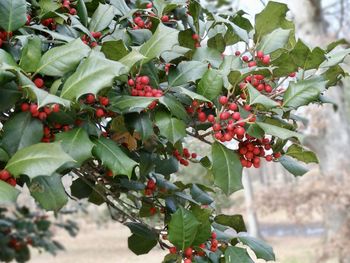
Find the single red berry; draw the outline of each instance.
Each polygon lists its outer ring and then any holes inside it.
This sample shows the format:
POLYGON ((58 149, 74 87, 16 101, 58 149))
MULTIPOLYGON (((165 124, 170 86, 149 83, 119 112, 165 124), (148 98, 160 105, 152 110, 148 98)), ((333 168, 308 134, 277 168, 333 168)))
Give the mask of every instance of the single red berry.
POLYGON ((235 54, 236 56, 240 56, 241 54, 241 52, 240 51, 236 51, 235 54))
POLYGON ((107 106, 109 104, 109 100, 108 97, 100 97, 99 100, 100 104, 104 106, 107 106))
POLYGON ((193 251, 191 247, 187 248, 186 248, 184 252, 185 257, 190 258, 192 255, 193 251))
POLYGON ((87 104, 91 104, 95 103, 95 96, 92 94, 88 94, 86 97, 85 103, 86 102, 87 104))
POLYGON ((7 180, 11 177, 11 174, 6 170, 1 170, 0 173, 0 180, 6 181, 7 180))
POLYGON ((37 117, 39 115, 38 106, 35 104, 31 104, 30 107, 30 111, 33 117, 37 117))
POLYGON ((39 119, 43 121, 44 120, 47 118, 47 114, 44 112, 39 112, 38 117, 39 119))
POLYGON ((279 152, 277 152, 273 154, 274 158, 278 159, 279 158, 281 157, 281 153, 279 152))
POLYGON ((170 247, 169 249, 169 253, 172 254, 176 254, 177 252, 177 251, 176 247, 170 247))
POLYGON ((235 133, 239 136, 243 136, 245 133, 245 129, 242 127, 238 127, 235 129, 235 133))
POLYGON ((274 160, 273 159, 272 155, 269 155, 265 156, 266 161, 270 162, 270 161, 274 160))
POLYGON ((198 115, 198 118, 200 122, 206 122, 207 118, 206 114, 204 112, 200 112, 198 115))
POLYGON ((255 67, 257 65, 256 61, 251 61, 248 63, 248 67, 255 67))
POLYGON ((149 77, 147 76, 142 76, 141 80, 141 84, 146 85, 148 85, 150 81, 149 77))
POLYGON ((77 10, 75 8, 71 8, 69 12, 71 15, 76 15, 77 14, 77 10))
POLYGON ((105 113, 103 109, 101 108, 97 108, 95 112, 96 117, 100 118, 105 116, 105 113))
POLYGON ((271 93, 273 89, 272 88, 270 85, 265 85, 265 90, 267 93, 271 93))
POLYGON ((213 128, 214 131, 220 131, 221 129, 221 125, 218 123, 214 123, 213 128))
POLYGON ((44 85, 44 80, 41 78, 37 78, 34 80, 34 84, 39 88, 42 88, 44 85))
POLYGON ((243 56, 242 59, 244 62, 248 62, 249 61, 249 57, 247 56, 243 56))
POLYGON ((6 182, 12 186, 15 187, 17 183, 15 178, 9 178, 6 182))
POLYGON ((134 80, 133 79, 129 79, 128 82, 129 87, 130 86, 134 86, 135 84, 134 80))
POLYGON ((52 108, 52 111, 57 113, 58 112, 60 111, 60 105, 58 104, 54 104, 52 108))
POLYGON ((151 3, 147 3, 146 8, 152 8, 153 6, 153 4, 151 3))
POLYGON ((261 51, 257 51, 257 55, 256 56, 260 59, 262 59, 264 57, 264 53, 261 51))
POLYGON ((184 263, 192 263, 192 260, 188 258, 184 260, 184 263))
POLYGON ((209 117, 206 119, 210 122, 214 122, 215 120, 215 116, 211 114, 207 116, 209 117))
POLYGON ((111 170, 107 170, 106 172, 106 176, 111 177, 113 177, 113 172, 111 170))
POLYGON ((231 141, 232 139, 232 135, 229 133, 225 133, 224 137, 225 141, 231 141))
POLYGON ((212 232, 211 235, 211 236, 212 239, 216 239, 217 237, 217 236, 216 232, 212 232))
POLYGON ((232 114, 232 118, 237 121, 240 120, 240 113, 239 112, 235 112, 232 114))
POLYGON ((156 182, 154 180, 150 179, 151 180, 148 180, 147 184, 147 188, 153 190, 156 188, 156 182))
POLYGON ((222 120, 226 120, 230 117, 230 113, 226 111, 225 111, 221 113, 220 114, 220 119, 222 120))
POLYGON ((219 99, 219 103, 222 105, 223 105, 227 104, 228 100, 229 99, 225 96, 221 96, 219 99))
POLYGON ((157 208, 155 207, 151 207, 149 210, 151 215, 153 215, 157 213, 157 208))
POLYGON ((270 56, 269 55, 265 55, 262 60, 263 64, 268 65, 270 62, 270 56))
POLYGON ((198 41, 200 37, 199 36, 198 34, 193 34, 192 37, 193 40, 198 41))
POLYGON ((31 21, 31 16, 29 15, 27 15, 27 18, 26 25, 29 25, 31 21))
POLYGON ((197 158, 197 154, 196 153, 192 153, 191 155, 192 159, 196 159, 197 158))
POLYGON ((91 36, 96 39, 99 39, 102 35, 102 33, 100 32, 91 32, 91 36))
POLYGON ((169 22, 169 16, 165 15, 164 15, 161 17, 161 21, 164 22, 169 22))
POLYGON ((98 44, 98 43, 94 41, 95 42, 91 42, 90 46, 93 48, 99 45, 98 44))
POLYGON ((289 76, 290 77, 294 78, 296 76, 296 72, 292 72, 294 73, 290 73, 289 76))
POLYGON ((221 132, 217 132, 216 134, 215 132, 215 137, 217 140, 221 140, 223 137, 222 133, 221 132))
POLYGON ((24 112, 29 110, 30 106, 28 103, 22 103, 21 106, 21 111, 23 111, 24 112))
POLYGON ((239 108, 238 107, 236 103, 230 103, 229 106, 229 110, 234 111, 235 111, 239 108))

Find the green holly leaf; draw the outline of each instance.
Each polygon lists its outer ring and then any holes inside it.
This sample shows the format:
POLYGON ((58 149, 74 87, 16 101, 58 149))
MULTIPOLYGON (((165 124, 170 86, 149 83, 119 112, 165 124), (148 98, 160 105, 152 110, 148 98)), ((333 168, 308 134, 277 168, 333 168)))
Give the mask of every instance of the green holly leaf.
POLYGON ((117 61, 129 54, 129 51, 125 45, 123 40, 119 40, 115 41, 109 41, 103 42, 101 50, 101 52, 105 54, 106 58, 110 59, 111 60, 117 61))
POLYGON ((106 28, 110 25, 115 15, 115 9, 112 5, 99 3, 98 7, 93 14, 90 21, 89 26, 89 30, 92 32, 100 32, 106 28))
POLYGON ((251 248, 254 252, 257 258, 259 259, 263 259, 267 261, 275 261, 275 255, 271 246, 267 244, 263 241, 253 237, 245 236, 242 236, 238 237, 239 241, 251 248))
POLYGON ((178 87, 174 87, 170 88, 170 90, 178 93, 181 95, 185 95, 192 99, 192 100, 196 100, 206 102, 212 102, 203 96, 186 88, 179 86, 178 87))
POLYGON ((313 69, 317 69, 320 65, 325 59, 325 51, 318 47, 317 47, 312 50, 307 46, 305 45, 303 41, 299 40, 298 41, 291 52, 290 51, 291 58, 295 63, 298 67, 300 67, 305 70, 313 69))
POLYGON ((87 27, 88 23, 88 14, 86 6, 84 0, 78 0, 77 3, 76 10, 77 8, 77 13, 81 23, 86 27, 87 27))
POLYGON ((156 124, 160 130, 160 134, 168 139, 171 143, 175 144, 178 141, 186 136, 186 126, 184 122, 176 118, 172 117, 169 113, 162 111, 158 111, 156 114, 155 118, 156 124))
POLYGON ((21 57, 19 65, 26 72, 35 72, 37 69, 40 62, 41 56, 42 46, 41 39, 37 36, 32 35, 28 37, 26 42, 22 49, 21 57))
POLYGON ((221 95, 223 84, 223 77, 221 76, 219 71, 214 69, 208 69, 201 79, 198 84, 197 91, 197 92, 210 100, 212 100, 216 98, 220 93, 221 95))
POLYGON ((254 263, 254 262, 250 257, 246 249, 238 247, 233 247, 231 246, 227 248, 225 252, 225 263, 254 263))
POLYGON ((154 134, 153 129, 153 124, 148 113, 141 113, 139 114, 137 113, 127 114, 126 120, 129 127, 138 133, 141 137, 144 142, 146 140, 154 134))
POLYGON ((13 176, 17 177, 22 174, 26 175, 32 179, 38 176, 43 175, 49 175, 53 174, 56 170, 64 164, 68 162, 74 162, 74 160, 67 154, 62 150, 60 143, 40 143, 29 146, 22 149, 16 152, 11 158, 4 169, 8 170, 13 176))
POLYGON ((39 73, 50 76, 62 76, 68 72, 73 71, 78 65, 82 60, 85 57, 89 54, 90 48, 86 45, 79 38, 65 45, 53 48, 47 51, 41 58, 35 74, 39 73))
POLYGON ((169 94, 165 94, 167 95, 160 97, 159 102, 165 106, 166 106, 169 111, 170 111, 172 115, 186 122, 190 121, 189 120, 189 117, 187 112, 183 105, 182 104, 175 96, 169 94))
POLYGON ((207 65, 201 62, 197 61, 184 61, 180 63, 179 63, 177 67, 175 69, 171 69, 169 73, 168 80, 170 88, 171 87, 179 86, 185 84, 189 82, 193 82, 199 79, 204 75, 207 70, 207 65))
POLYGON ((140 112, 148 107, 152 102, 156 100, 155 98, 151 97, 147 97, 129 96, 125 95, 123 96, 119 96, 112 99, 111 98, 109 109, 116 112, 123 113, 140 112))
POLYGON ((55 138, 56 141, 61 142, 62 147, 64 151, 72 157, 75 161, 74 166, 78 167, 82 165, 83 162, 92 157, 91 151, 94 145, 90 140, 88 134, 83 128, 77 128, 67 132, 58 133, 55 138))
POLYGON ((290 156, 296 159, 305 163, 318 163, 318 159, 315 153, 311 151, 305 149, 299 145, 293 144, 287 149, 286 155, 290 156))
POLYGON ((102 164, 112 171, 113 175, 126 175, 130 178, 132 174, 133 170, 137 163, 125 154, 114 141, 101 137, 92 141, 95 145, 92 151, 94 156, 101 160, 102 164))
MULTIPOLYGON (((9 82, 5 84, 0 85, 0 94, 1 94, 0 99, 0 110, 3 111, 9 110, 10 108, 14 107, 15 103, 22 97, 22 92, 18 89, 18 85, 14 82, 9 82)), ((1 71, 0 73, 0 84, 1 84, 1 71)))
POLYGON ((199 47, 201 48, 197 48, 192 58, 194 62, 195 61, 199 61, 207 64, 208 63, 212 65, 213 67, 217 68, 222 64, 223 60, 221 53, 215 49, 206 47, 199 47))
POLYGON ((4 181, 0 180, 0 205, 7 205, 13 203, 15 203, 20 192, 19 190, 9 184, 4 181))
POLYGON ((289 86, 284 95, 283 100, 283 106, 286 107, 297 108, 308 104, 311 102, 317 101, 319 97, 321 92, 325 90, 327 81, 324 81, 321 77, 316 77, 311 79, 298 81, 299 82, 290 82, 289 86))
POLYGON ((161 23, 160 23, 157 28, 157 29, 150 39, 140 47, 140 53, 146 57, 150 60, 154 58, 159 57, 164 51, 171 50, 173 46, 178 45, 178 35, 179 31, 176 30, 166 26, 161 23))
POLYGON ((82 62, 74 73, 70 76, 64 84, 61 94, 61 97, 70 100, 77 99, 81 96, 89 93, 96 94, 104 88, 112 86, 114 78, 122 75, 127 73, 127 68, 122 64, 118 62, 106 59, 102 57, 96 52, 92 52, 88 58, 82 62))
POLYGON ((7 32, 11 32, 15 31, 26 24, 27 18, 26 14, 27 12, 26 8, 27 4, 25 0, 1 0, 0 3, 0 27, 4 29, 7 32))
POLYGON ((228 226, 232 228, 238 232, 247 232, 247 229, 244 222, 242 215, 228 215, 220 214, 215 217, 214 221, 219 224, 226 226, 228 226))
POLYGON ((181 5, 185 5, 187 1, 183 0, 173 0, 170 2, 168 2, 164 0, 154 0, 153 3, 153 4, 157 11, 158 16, 160 17, 164 14, 168 13, 176 8, 181 5))
POLYGON ((279 161, 285 169, 295 176, 302 176, 309 171, 307 168, 294 159, 287 156, 281 156, 283 157, 279 158, 279 161))
POLYGON ((131 52, 119 60, 119 62, 126 66, 130 69, 138 62, 146 59, 146 57, 142 55, 142 54, 135 50, 132 50, 131 52))
POLYGON ((181 207, 171 216, 170 222, 168 226, 168 238, 171 243, 179 249, 183 250, 191 246, 194 240, 199 227, 200 223, 192 213, 192 212, 187 210, 181 207))
POLYGON ((242 175, 242 166, 238 156, 236 152, 228 148, 219 142, 215 142, 212 146, 212 169, 214 178, 214 182, 227 196, 243 188, 242 181, 241 183, 242 175))
POLYGON ((17 114, 13 116, 4 124, 3 131, 2 141, 1 145, 10 156, 14 155, 17 151, 30 145, 35 144, 40 142, 43 135, 43 125, 38 119, 34 119, 29 112, 23 112, 17 114))
POLYGON ((190 208, 193 214, 200 223, 199 227, 194 240, 192 244, 194 246, 199 245, 206 242, 211 236, 211 222, 210 218, 212 213, 211 209, 202 209, 198 206, 194 206, 190 208))
POLYGON ((257 50, 263 51, 265 55, 266 54, 269 54, 277 50, 285 47, 288 43, 289 38, 291 31, 292 30, 285 30, 281 28, 276 29, 270 33, 262 37, 262 38, 257 47, 257 50))
POLYGON ((129 222, 124 225, 128 226, 133 235, 128 238, 128 245, 129 249, 137 255, 147 254, 150 250, 156 246, 157 242, 157 234, 146 225, 141 223, 137 223, 129 222))
POLYGON ((272 109, 270 108, 278 107, 279 105, 277 102, 262 94, 255 88, 250 84, 248 83, 247 87, 249 95, 249 105, 259 104, 263 106, 267 109, 272 109))
POLYGON ((320 66, 321 68, 325 68, 334 66, 342 62, 343 62, 344 58, 350 54, 350 47, 349 49, 341 50, 333 50, 327 54, 326 55, 326 59, 320 66))
POLYGON ((256 122, 256 123, 261 129, 265 131, 266 134, 272 135, 284 140, 295 137, 296 138, 300 141, 303 141, 304 137, 302 134, 289 130, 285 128, 280 127, 272 124, 261 122, 256 122))
POLYGON ((43 208, 48 211, 53 211, 58 212, 63 206, 67 204, 68 198, 61 180, 61 175, 57 174, 53 174, 50 176, 39 176, 33 179, 29 185, 29 189, 31 194, 34 198, 40 205, 43 208))

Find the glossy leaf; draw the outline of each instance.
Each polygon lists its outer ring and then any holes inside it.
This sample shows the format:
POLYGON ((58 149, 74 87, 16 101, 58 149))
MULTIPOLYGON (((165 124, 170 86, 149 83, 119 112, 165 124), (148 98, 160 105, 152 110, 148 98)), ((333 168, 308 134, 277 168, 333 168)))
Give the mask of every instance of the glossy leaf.
POLYGON ((171 95, 167 94, 166 95, 161 97, 159 100, 159 102, 168 108, 172 115, 186 122, 189 121, 189 117, 187 112, 181 102, 179 102, 177 98, 171 95))
POLYGON ((98 7, 92 16, 91 19, 89 23, 89 30, 92 32, 99 32, 103 30, 108 27, 113 19, 115 14, 115 10, 114 7, 108 4, 103 4, 99 3, 98 7))
POLYGON ((198 84, 197 92, 210 100, 212 100, 216 98, 220 93, 221 95, 223 84, 223 77, 221 76, 219 71, 214 69, 208 69, 201 79, 198 84))
POLYGON ((109 60, 102 57, 94 52, 92 52, 89 57, 80 64, 75 73, 70 76, 65 83, 62 90, 61 97, 70 100, 77 99, 81 96, 89 93, 96 94, 102 89, 111 86, 113 82, 114 78, 126 73, 127 71, 126 67, 120 63, 115 61, 109 60))
POLYGON ((4 131, 1 145, 6 151, 10 156, 14 155, 17 151, 30 145, 35 144, 40 142, 43 135, 43 124, 37 119, 32 118, 31 114, 27 112, 22 112, 24 113, 19 113, 10 118, 4 125, 3 130, 4 131))
POLYGON ((25 0, 1 0, 0 3, 0 27, 1 27, 7 32, 12 32, 16 30, 25 25, 25 24, 27 20, 26 14, 27 12, 26 8, 27 4, 25 0))
POLYGON ((38 176, 43 175, 49 175, 53 174, 56 170, 64 164, 68 162, 74 162, 74 160, 67 154, 62 150, 60 143, 39 143, 24 148, 16 152, 11 158, 7 164, 5 168, 13 175, 17 177, 22 174, 26 175, 32 179, 38 176))
POLYGON ((270 246, 263 241, 253 237, 243 236, 238 237, 239 241, 251 248, 254 252, 257 258, 259 259, 263 259, 267 261, 274 261, 275 259, 275 255, 271 246, 270 246))
POLYGON ((174 144, 181 139, 186 136, 186 126, 184 122, 176 118, 172 117, 171 116, 171 115, 166 112, 158 111, 155 116, 156 124, 160 130, 160 134, 165 137, 172 143, 174 144))
POLYGON ((77 67, 81 60, 89 54, 90 48, 86 45, 85 45, 79 38, 71 42, 62 46, 53 48, 46 52, 42 57, 37 68, 36 72, 39 73, 50 76, 62 76, 68 72, 73 70, 77 67))
POLYGON ((126 175, 130 178, 133 170, 137 163, 125 154, 114 141, 101 137, 93 141, 95 145, 92 152, 102 163, 106 167, 113 172, 113 175, 126 175))
POLYGON ((169 73, 169 86, 172 87, 179 86, 185 84, 189 82, 193 82, 199 79, 204 75, 207 70, 207 65, 197 61, 186 61, 179 63, 176 69, 171 69, 169 73))
POLYGON ((225 252, 225 263, 254 263, 254 262, 250 257, 245 248, 237 247, 228 247, 225 252))
POLYGON ((77 128, 67 132, 58 133, 55 138, 56 141, 61 142, 62 147, 64 151, 68 154, 76 161, 74 165, 79 167, 86 160, 93 156, 92 155, 91 151, 94 145, 90 140, 88 134, 83 128, 77 128))
POLYGON ((277 102, 262 94, 250 84, 248 84, 247 87, 249 95, 249 105, 259 104, 263 106, 267 109, 271 109, 271 108, 279 106, 279 105, 277 102))
POLYGON ((244 222, 242 215, 228 215, 220 214, 215 217, 214 221, 219 224, 231 227, 232 228, 238 232, 247 232, 247 229, 244 222))
POLYGON ((242 181, 241 182, 242 176, 242 167, 238 156, 236 152, 228 148, 219 142, 215 142, 212 146, 212 169, 214 178, 214 182, 227 196, 243 188, 242 181))
POLYGON ((282 156, 284 157, 279 158, 279 160, 283 167, 288 171, 295 176, 302 176, 309 171, 305 166, 299 163, 299 162, 292 158, 287 156, 282 156))
POLYGON ((289 147, 287 150, 286 155, 290 156, 296 159, 305 163, 318 163, 318 159, 315 153, 311 151, 305 149, 299 145, 294 144, 290 146, 289 147))
POLYGON ((125 96, 120 96, 115 98, 111 100, 111 104, 109 108, 114 111, 120 112, 121 113, 140 112, 148 107, 155 99, 156 98, 148 97, 143 97, 131 96, 123 95, 125 96))
POLYGON ((179 249, 183 250, 191 246, 199 227, 200 223, 192 213, 184 208, 180 207, 171 217, 170 222, 168 226, 168 237, 169 241, 179 249))
POLYGON ((40 205, 43 208, 48 211, 59 211, 68 201, 68 197, 65 192, 64 187, 61 180, 61 176, 58 174, 54 174, 50 176, 39 176, 33 179, 29 185, 29 189, 31 194, 34 198, 40 205))
POLYGON ((0 181, 0 205, 7 205, 13 203, 15 203, 20 192, 19 190, 7 183, 1 180, 0 181))
POLYGON ((288 42, 291 30, 286 30, 279 28, 277 29, 276 29, 270 33, 262 37, 261 41, 256 49, 264 52, 264 54, 269 54, 277 50, 277 49, 284 48, 288 42))
POLYGON ((301 134, 284 128, 274 125, 266 123, 260 122, 256 122, 256 123, 261 129, 265 131, 265 133, 271 135, 275 136, 284 140, 295 137, 296 138, 300 141, 303 141, 304 136, 301 134))
POLYGON ((32 37, 28 37, 27 41, 22 50, 21 58, 19 64, 22 69, 27 72, 34 72, 37 70, 41 57, 41 52, 42 46, 41 39, 37 36, 30 36, 32 37))
POLYGON ((153 129, 153 124, 150 118, 149 114, 145 113, 135 113, 133 114, 129 114, 126 119, 128 123, 128 126, 137 132, 141 136, 142 140, 147 140, 148 138, 154 134, 153 129))

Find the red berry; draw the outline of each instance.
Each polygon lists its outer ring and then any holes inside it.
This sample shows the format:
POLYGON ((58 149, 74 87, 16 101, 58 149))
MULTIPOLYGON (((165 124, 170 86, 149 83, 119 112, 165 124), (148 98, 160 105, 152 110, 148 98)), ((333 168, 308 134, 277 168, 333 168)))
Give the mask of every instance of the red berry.
POLYGON ((52 108, 52 111, 57 113, 58 112, 60 111, 60 105, 58 104, 54 104, 52 108))
POLYGON ((130 86, 134 86, 135 84, 134 80, 133 79, 129 79, 128 82, 129 87, 130 86))
POLYGON ((45 112, 41 112, 38 114, 38 118, 43 121, 44 120, 47 118, 47 114, 45 112))
POLYGON ((229 104, 229 110, 234 111, 236 111, 238 108, 237 104, 233 103, 229 104))
POLYGON ((168 22, 169 20, 169 16, 165 15, 161 17, 161 21, 164 22, 168 22))
POLYGON ((236 56, 240 56, 241 54, 241 52, 240 51, 236 51, 235 54, 236 56))
POLYGON ((176 247, 170 247, 169 249, 169 253, 174 254, 178 253, 177 252, 177 251, 176 247))
POLYGON ((264 57, 264 53, 261 51, 257 51, 257 55, 256 56, 260 59, 262 59, 264 57))
POLYGON ((268 64, 270 63, 270 56, 269 55, 265 55, 262 60, 263 64, 267 65, 268 64))
POLYGON ((270 162, 270 161, 274 160, 273 159, 272 155, 269 155, 265 156, 266 161, 270 162))
POLYGON ((157 213, 157 208, 155 207, 151 207, 149 210, 151 215, 153 215, 157 213))
POLYGON ((213 126, 213 130, 216 131, 220 131, 221 129, 221 125, 219 123, 215 123, 213 126))
POLYGON ((257 65, 258 64, 254 61, 250 61, 248 64, 248 67, 253 67, 257 65))
POLYGON ((272 88, 270 85, 265 85, 265 91, 268 93, 272 92, 273 89, 272 88))
POLYGON ((6 181, 7 180, 11 177, 11 174, 6 170, 1 170, 0 173, 0 180, 6 181))
POLYGON ((44 85, 44 80, 41 78, 37 78, 34 80, 34 84, 39 88, 42 88, 44 85))
POLYGON ((237 121, 240 120, 240 113, 239 112, 235 112, 232 114, 232 118, 237 121))
POLYGON ((192 37, 192 39, 197 41, 197 40, 201 39, 200 38, 198 34, 193 34, 192 37))
POLYGON ((94 41, 95 42, 91 42, 90 46, 93 48, 97 46, 98 44, 98 43, 94 41))
POLYGON ((37 117, 39 115, 38 106, 35 104, 31 104, 30 107, 30 111, 33 117, 37 117))
POLYGON ((184 260, 184 263, 192 263, 192 260, 188 258, 184 260))
POLYGON ((91 32, 91 36, 96 39, 99 39, 102 35, 102 33, 100 32, 91 32))
POLYGON ((87 104, 91 104, 95 103, 95 96, 93 94, 89 94, 86 96, 86 100, 85 100, 87 104))
POLYGON ((242 59, 244 62, 248 62, 249 61, 249 57, 247 56, 243 56, 242 59))
POLYGON ((243 136, 245 133, 245 129, 242 127, 238 127, 235 129, 235 133, 239 136, 243 136))
POLYGON ((279 152, 273 154, 274 158, 275 158, 277 159, 281 157, 281 153, 279 152))
POLYGON ((107 106, 109 103, 109 99, 106 97, 100 97, 99 100, 100 104, 104 106, 107 106))
POLYGON ((219 103, 222 105, 223 105, 227 104, 228 100, 229 99, 225 96, 221 96, 219 99, 219 103))
POLYGON ((207 119, 207 117, 205 113, 204 112, 200 112, 199 114, 198 112, 198 118, 200 122, 205 122, 207 119))
POLYGON ((185 257, 190 258, 191 257, 193 252, 192 248, 186 248, 184 252, 185 257))
POLYGON ((156 188, 156 182, 154 180, 150 179, 151 180, 148 180, 147 184, 147 188, 153 190, 156 188))
POLYGON ((224 136, 225 141, 231 141, 232 139, 232 137, 230 133, 226 133, 224 136))
POLYGON ((192 159, 196 159, 197 158, 197 154, 196 153, 192 153, 191 156, 192 159))
POLYGON ((215 132, 215 137, 217 140, 221 140, 223 137, 222 133, 221 132, 217 132, 216 134, 215 132))
POLYGON ((221 113, 220 114, 220 119, 222 120, 226 120, 230 117, 230 113, 226 111, 221 113))
POLYGON ((212 239, 216 239, 217 237, 217 236, 216 232, 212 232, 211 235, 211 236, 212 239))
POLYGON ((215 120, 215 116, 211 114, 207 116, 209 117, 206 119, 210 122, 214 122, 215 120))
POLYGON ((296 72, 292 72, 294 73, 290 73, 289 76, 290 77, 294 78, 296 76, 296 72))
POLYGON ((22 103, 21 106, 21 111, 23 111, 24 112, 29 110, 30 106, 28 103, 22 103))
POLYGON ((151 3, 147 3, 146 8, 152 8, 153 6, 153 4, 151 3))
POLYGON ((76 15, 77 14, 77 10, 75 8, 71 8, 69 12, 71 15, 76 15))
POLYGON ((141 84, 148 85, 150 81, 149 77, 147 76, 142 76, 140 80, 141 84))
POLYGON ((97 108, 95 112, 96 117, 100 118, 105 116, 105 113, 103 109, 101 108, 97 108))
POLYGON ((9 178, 6 182, 11 185, 15 187, 17 183, 15 178, 9 178))

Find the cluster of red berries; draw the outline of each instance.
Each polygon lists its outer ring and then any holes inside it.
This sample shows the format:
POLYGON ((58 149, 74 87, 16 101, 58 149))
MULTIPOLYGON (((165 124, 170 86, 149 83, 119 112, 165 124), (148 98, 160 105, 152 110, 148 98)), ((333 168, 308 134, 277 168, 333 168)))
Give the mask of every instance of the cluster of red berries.
POLYGON ((198 34, 194 34, 193 33, 192 38, 195 42, 195 47, 197 48, 201 46, 200 42, 201 40, 199 35, 198 34))
MULTIPOLYGON (((251 115, 247 120, 243 120, 239 111, 238 105, 234 102, 229 102, 229 100, 226 96, 222 96, 219 98, 219 102, 223 107, 219 116, 218 121, 213 114, 206 115, 206 113, 202 111, 198 112, 198 117, 199 121, 204 122, 210 122, 213 124, 212 127, 216 139, 222 142, 226 142, 230 141, 235 138, 238 139, 243 139, 246 131, 244 127, 247 122, 255 122, 255 116, 251 115)), ((250 111, 251 109, 250 105, 244 105, 244 110, 250 111)))
POLYGON ((272 155, 265 152, 269 151, 273 148, 271 142, 268 138, 258 139, 254 138, 246 134, 246 140, 239 142, 238 151, 240 158, 241 163, 243 167, 250 168, 252 167, 259 168, 261 163, 261 158, 265 158, 269 162, 273 160, 273 158, 279 158, 281 155, 281 153, 277 152, 272 155))
POLYGON ((187 160, 194 159, 198 158, 196 153, 190 153, 188 149, 189 148, 184 148, 182 152, 182 154, 176 149, 173 153, 173 154, 178 161, 179 161, 181 165, 187 166, 189 165, 189 161, 187 160))
POLYGON ((108 97, 100 96, 99 95, 98 102, 96 99, 94 95, 92 94, 87 94, 84 101, 85 104, 94 105, 95 111, 95 116, 98 118, 106 117, 108 115, 104 107, 108 106, 109 105, 109 101, 108 97))
POLYGON ((150 80, 148 76, 137 76, 135 80, 133 79, 129 79, 128 81, 128 85, 132 88, 131 91, 131 96, 154 97, 159 97, 163 96, 163 91, 159 89, 153 88, 150 84, 150 80))
MULTIPOLYGON (((256 55, 255 56, 255 60, 250 59, 249 56, 245 55, 244 55, 241 57, 244 62, 248 63, 248 67, 253 67, 257 65, 257 60, 262 62, 262 64, 267 65, 271 64, 270 63, 270 55, 263 55, 265 54, 261 51, 257 51, 256 55)), ((237 56, 241 56, 241 52, 240 51, 236 51, 235 54, 237 56)))
POLYGON ((249 83, 259 91, 262 92, 271 93, 273 90, 272 86, 265 82, 265 77, 262 75, 256 74, 258 75, 254 75, 248 76, 245 78, 245 82, 240 83, 240 87, 242 90, 246 87, 246 83, 249 83))
POLYGON ((81 38, 83 43, 93 48, 97 46, 99 44, 95 41, 96 40, 99 40, 101 38, 102 34, 101 32, 90 32, 92 37, 95 39, 95 40, 93 40, 93 39, 86 35, 83 35, 81 38))
MULTIPOLYGON (((141 29, 151 29, 152 27, 152 22, 147 16, 145 21, 139 12, 136 12, 133 20, 135 24, 134 26, 133 24, 133 28, 134 30, 141 29)), ((151 7, 152 7, 152 5, 151 3, 147 4, 151 7)))
POLYGON ((43 128, 43 138, 40 140, 45 143, 49 143, 55 140, 55 134, 59 132, 60 131, 69 131, 70 129, 69 125, 63 125, 58 123, 54 123, 51 128, 49 126, 45 125, 43 128))
POLYGON ((10 171, 5 170, 1 170, 0 173, 0 180, 4 181, 9 184, 13 186, 16 186, 17 183, 15 178, 11 176, 12 175, 8 172, 10 171))
POLYGON ((6 39, 12 37, 13 33, 12 32, 8 32, 0 30, 0 48, 1 48, 3 44, 3 40, 4 41, 8 40, 6 39))
POLYGON ((57 26, 56 21, 52 18, 48 18, 43 20, 42 19, 41 24, 47 27, 52 30, 56 30, 57 26))
POLYGON ((156 192, 157 187, 156 183, 153 179, 149 179, 147 182, 145 190, 145 194, 146 196, 150 196, 152 195, 155 190, 156 192))
MULTIPOLYGON (((193 100, 191 105, 187 107, 186 108, 187 113, 191 115, 195 113, 199 113, 198 114, 204 110, 202 109, 211 109, 213 108, 213 104, 209 102, 204 103, 200 104, 197 100, 193 100)), ((202 114, 201 114, 202 116, 204 115, 202 114)), ((202 121, 205 122, 205 121, 206 120, 202 121)))
POLYGON ((23 102, 21 105, 21 110, 22 112, 26 112, 29 111, 33 117, 37 118, 42 121, 46 120, 49 115, 53 112, 59 112, 60 110, 60 105, 58 104, 54 104, 51 106, 46 106, 40 109, 39 109, 37 104, 35 103, 31 103, 23 102))
POLYGON ((77 11, 73 6, 72 8, 73 4, 68 0, 63 0, 62 3, 62 7, 68 10, 69 14, 74 15, 78 14, 77 13, 77 11))

